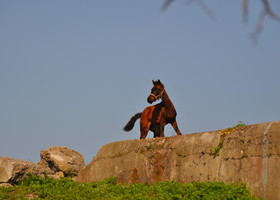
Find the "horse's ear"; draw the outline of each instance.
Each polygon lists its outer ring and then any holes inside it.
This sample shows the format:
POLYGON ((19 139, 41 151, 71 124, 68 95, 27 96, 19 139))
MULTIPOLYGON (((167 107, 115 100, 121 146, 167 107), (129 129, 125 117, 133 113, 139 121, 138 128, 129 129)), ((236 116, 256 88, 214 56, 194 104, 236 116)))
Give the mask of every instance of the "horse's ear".
POLYGON ((157 81, 159 85, 161 85, 164 89, 164 86, 158 78, 158 81, 157 81))
POLYGON ((152 82, 154 86, 155 84, 154 80, 153 79, 152 82))

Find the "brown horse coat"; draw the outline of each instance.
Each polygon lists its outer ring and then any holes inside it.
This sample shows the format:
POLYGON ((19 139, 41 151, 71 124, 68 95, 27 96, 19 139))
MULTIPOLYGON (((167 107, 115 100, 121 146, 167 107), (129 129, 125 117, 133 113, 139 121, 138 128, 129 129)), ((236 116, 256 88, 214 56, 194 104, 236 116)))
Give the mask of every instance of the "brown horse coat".
POLYGON ((145 108, 142 113, 138 113, 130 119, 130 120, 124 128, 125 131, 130 131, 134 126, 136 120, 140 117, 140 128, 141 134, 140 139, 145 139, 150 129, 154 133, 154 137, 164 137, 164 126, 169 123, 172 125, 178 136, 182 134, 179 129, 176 121, 176 117, 177 113, 173 104, 169 98, 167 93, 164 88, 163 84, 159 81, 153 81, 154 88, 152 88, 151 93, 147 100, 150 104, 161 98, 162 100, 161 102, 155 105, 145 108))

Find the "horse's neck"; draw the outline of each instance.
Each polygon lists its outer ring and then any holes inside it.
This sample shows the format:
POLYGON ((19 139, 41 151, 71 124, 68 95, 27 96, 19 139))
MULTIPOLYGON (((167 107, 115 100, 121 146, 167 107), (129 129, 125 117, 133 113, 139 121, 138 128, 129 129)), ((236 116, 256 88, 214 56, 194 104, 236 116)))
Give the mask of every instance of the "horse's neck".
POLYGON ((175 108, 168 95, 166 91, 165 90, 162 96, 162 102, 163 102, 165 107, 168 109, 176 112, 175 108))

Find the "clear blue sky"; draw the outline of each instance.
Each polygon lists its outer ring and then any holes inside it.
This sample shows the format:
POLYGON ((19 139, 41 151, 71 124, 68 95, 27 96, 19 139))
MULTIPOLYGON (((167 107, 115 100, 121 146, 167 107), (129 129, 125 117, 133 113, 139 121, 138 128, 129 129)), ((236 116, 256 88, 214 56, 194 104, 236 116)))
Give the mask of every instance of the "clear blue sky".
MULTIPOLYGON (((264 29, 257 46, 252 45, 252 41, 249 36, 255 29, 259 15, 262 9, 260 1, 250 2, 248 24, 243 24, 241 8, 242 1, 204 1, 215 14, 217 20, 212 20, 198 4, 186 5, 186 1, 175 1, 166 12, 160 12, 160 8, 164 1, 141 1, 121 0, 117 1, 91 0, 78 1, 68 0, 29 1, 15 0, 0 1, 0 98, 0 156, 4 156, 36 162, 40 161, 40 150, 53 146, 65 146, 80 152, 88 164, 102 145, 121 140, 138 139, 140 135, 138 120, 132 132, 125 132, 121 129, 135 113, 140 112, 149 105, 146 100, 152 86, 152 79, 159 79, 163 82, 168 93, 176 108, 178 125, 183 134, 222 129, 236 124, 241 120, 249 124, 280 120, 280 23, 269 18, 265 19, 264 29)), ((272 0, 271 5, 275 12, 280 16, 280 1, 272 0)), ((176 134, 168 124, 165 131, 167 137, 176 134)))

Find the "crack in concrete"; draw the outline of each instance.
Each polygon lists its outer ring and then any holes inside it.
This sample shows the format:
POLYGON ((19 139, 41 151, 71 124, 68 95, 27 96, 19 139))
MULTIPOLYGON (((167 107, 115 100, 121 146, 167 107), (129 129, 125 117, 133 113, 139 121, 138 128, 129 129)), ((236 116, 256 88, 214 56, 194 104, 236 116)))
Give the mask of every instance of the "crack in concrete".
POLYGON ((267 127, 264 132, 264 136, 263 141, 264 142, 263 149, 263 167, 264 165, 262 175, 263 191, 264 197, 266 200, 267 193, 266 189, 267 185, 267 176, 268 170, 267 151, 267 149, 268 151, 267 146, 269 142, 267 139, 267 134, 269 130, 273 123, 272 121, 267 127))

